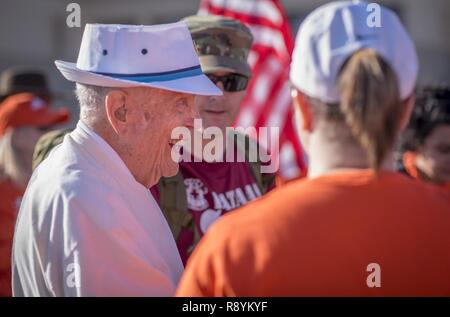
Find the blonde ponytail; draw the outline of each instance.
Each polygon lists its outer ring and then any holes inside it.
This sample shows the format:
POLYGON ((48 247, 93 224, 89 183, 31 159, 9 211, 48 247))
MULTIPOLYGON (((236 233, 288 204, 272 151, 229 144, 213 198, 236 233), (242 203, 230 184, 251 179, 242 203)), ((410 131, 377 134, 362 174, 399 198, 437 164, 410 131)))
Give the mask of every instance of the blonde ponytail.
POLYGON ((346 63, 342 69, 338 84, 341 95, 340 109, 344 116, 346 122, 355 138, 367 154, 370 165, 375 171, 379 170, 386 156, 392 148, 396 135, 401 114, 401 103, 396 75, 390 66, 385 62, 381 56, 372 49, 365 49, 355 53, 346 63))

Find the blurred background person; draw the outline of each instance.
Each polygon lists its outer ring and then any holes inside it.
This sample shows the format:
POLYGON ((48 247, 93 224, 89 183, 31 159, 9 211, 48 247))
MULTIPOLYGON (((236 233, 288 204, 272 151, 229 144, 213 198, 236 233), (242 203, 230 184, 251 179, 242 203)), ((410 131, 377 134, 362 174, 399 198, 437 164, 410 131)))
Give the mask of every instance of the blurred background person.
POLYGON ((11 252, 14 226, 17 212, 19 208, 21 199, 32 173, 32 166, 31 162, 35 145, 42 133, 56 124, 67 122, 69 116, 68 109, 50 110, 48 103, 51 99, 51 94, 46 83, 45 77, 39 73, 13 70, 2 74, 1 81, 1 96, 3 100, 0 105, 0 296, 11 296, 11 252))
POLYGON ((432 87, 426 87, 419 90, 416 99, 416 103, 409 126, 402 137, 402 146, 403 150, 402 161, 402 169, 409 175, 415 178, 436 184, 450 190, 450 86, 434 86, 432 87))

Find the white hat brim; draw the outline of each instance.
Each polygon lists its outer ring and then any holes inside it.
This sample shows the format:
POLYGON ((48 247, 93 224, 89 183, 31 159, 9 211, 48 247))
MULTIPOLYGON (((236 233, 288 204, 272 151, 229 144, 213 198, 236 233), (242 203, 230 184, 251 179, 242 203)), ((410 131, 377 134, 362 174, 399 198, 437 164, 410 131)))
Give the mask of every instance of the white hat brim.
POLYGON ((155 88, 177 92, 198 95, 211 95, 218 96, 223 95, 222 91, 206 76, 204 74, 200 75, 181 78, 163 81, 153 81, 148 83, 122 79, 78 69, 75 63, 67 62, 58 60, 54 62, 58 69, 67 80, 74 82, 104 87, 148 87, 155 88))

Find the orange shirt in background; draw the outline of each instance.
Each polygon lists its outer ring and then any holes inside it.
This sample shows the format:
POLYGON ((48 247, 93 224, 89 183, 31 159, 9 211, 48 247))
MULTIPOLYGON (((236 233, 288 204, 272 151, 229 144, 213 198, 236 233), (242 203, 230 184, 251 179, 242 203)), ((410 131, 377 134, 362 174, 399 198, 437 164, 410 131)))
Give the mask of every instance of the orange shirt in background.
POLYGON ((335 173, 313 179, 299 180, 272 192, 255 202, 228 214, 211 227, 189 260, 177 292, 177 296, 377 296, 450 295, 450 195, 430 185, 419 182, 398 173, 381 172, 376 180, 370 170, 361 170, 335 173), (373 287, 373 269, 372 262, 378 265, 380 287, 373 287))
POLYGON ((0 296, 12 296, 11 283, 11 255, 14 229, 16 216, 19 209, 20 201, 24 192, 18 189, 9 179, 0 180, 0 296))

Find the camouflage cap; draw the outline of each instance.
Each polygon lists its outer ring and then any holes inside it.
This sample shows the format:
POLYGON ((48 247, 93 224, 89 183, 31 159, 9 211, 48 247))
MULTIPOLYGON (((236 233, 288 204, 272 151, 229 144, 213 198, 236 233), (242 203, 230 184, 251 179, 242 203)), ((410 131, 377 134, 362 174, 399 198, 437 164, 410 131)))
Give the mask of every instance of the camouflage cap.
POLYGON ((253 41, 253 37, 249 28, 237 20, 220 16, 206 15, 200 16, 190 16, 183 19, 182 21, 186 22, 193 38, 199 57, 202 69, 206 73, 210 73, 220 71, 226 71, 240 74, 251 77, 251 69, 247 61, 248 54, 253 41))

